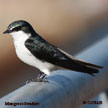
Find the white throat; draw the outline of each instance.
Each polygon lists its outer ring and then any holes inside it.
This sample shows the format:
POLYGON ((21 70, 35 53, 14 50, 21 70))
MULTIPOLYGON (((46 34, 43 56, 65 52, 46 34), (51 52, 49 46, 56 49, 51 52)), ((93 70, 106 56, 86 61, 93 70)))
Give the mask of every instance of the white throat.
POLYGON ((24 42, 29 38, 31 34, 24 33, 23 31, 16 31, 18 32, 14 32, 10 33, 11 36, 14 42, 14 43, 19 42, 24 42))

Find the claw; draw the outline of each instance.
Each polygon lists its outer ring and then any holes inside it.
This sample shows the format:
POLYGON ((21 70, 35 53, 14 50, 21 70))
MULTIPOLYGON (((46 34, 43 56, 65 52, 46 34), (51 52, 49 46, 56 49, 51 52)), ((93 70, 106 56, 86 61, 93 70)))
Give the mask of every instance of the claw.
POLYGON ((46 79, 48 78, 43 77, 45 78, 39 78, 37 82, 50 82, 46 79))
POLYGON ((45 76, 47 75, 41 72, 36 79, 27 80, 26 83, 27 84, 31 82, 49 82, 45 76))

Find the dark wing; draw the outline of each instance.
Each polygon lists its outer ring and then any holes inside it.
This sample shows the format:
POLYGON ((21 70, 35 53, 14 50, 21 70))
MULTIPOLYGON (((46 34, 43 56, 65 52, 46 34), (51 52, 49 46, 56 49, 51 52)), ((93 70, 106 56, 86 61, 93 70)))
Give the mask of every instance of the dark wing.
POLYGON ((98 66, 88 63, 88 65, 85 64, 87 64, 86 62, 82 62, 77 59, 74 58, 74 60, 71 56, 70 58, 67 53, 62 50, 59 49, 49 43, 42 39, 38 39, 36 38, 35 40, 35 37, 32 37, 28 39, 25 43, 25 45, 32 54, 37 58, 44 61, 44 62, 46 61, 48 62, 64 68, 77 71, 87 73, 93 75, 93 73, 97 73, 99 71, 96 69, 94 69, 101 66, 98 66))
POLYGON ((74 60, 80 64, 85 66, 88 67, 93 68, 102 69, 104 67, 96 65, 83 60, 77 58, 67 53, 61 49, 58 48, 58 49, 69 57, 74 60))

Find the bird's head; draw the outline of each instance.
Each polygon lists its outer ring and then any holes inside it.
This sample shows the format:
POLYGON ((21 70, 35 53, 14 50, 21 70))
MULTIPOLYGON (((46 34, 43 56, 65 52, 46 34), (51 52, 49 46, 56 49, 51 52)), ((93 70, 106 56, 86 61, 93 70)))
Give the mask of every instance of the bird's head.
POLYGON ((17 20, 19 21, 15 21, 10 24, 5 32, 2 33, 5 34, 9 34, 13 37, 11 38, 15 38, 23 35, 24 34, 32 34, 34 31, 31 25, 27 22, 22 20, 17 20))

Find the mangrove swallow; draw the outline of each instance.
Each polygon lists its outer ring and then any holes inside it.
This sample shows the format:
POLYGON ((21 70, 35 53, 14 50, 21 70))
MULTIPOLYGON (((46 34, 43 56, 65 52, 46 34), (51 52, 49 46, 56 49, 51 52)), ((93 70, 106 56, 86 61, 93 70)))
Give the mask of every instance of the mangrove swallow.
POLYGON ((53 71, 56 70, 73 70, 79 72, 87 73, 91 75, 94 75, 94 73, 98 73, 98 69, 100 69, 104 67, 100 66, 83 61, 76 58, 67 53, 61 49, 53 45, 45 40, 37 33, 35 31, 31 25, 27 22, 22 20, 17 20, 19 21, 15 21, 9 25, 7 29, 4 33, 4 34, 7 33, 12 37, 14 44, 16 52, 17 55, 19 59, 20 59, 25 63, 36 68, 37 68, 44 73, 48 75, 53 71))

